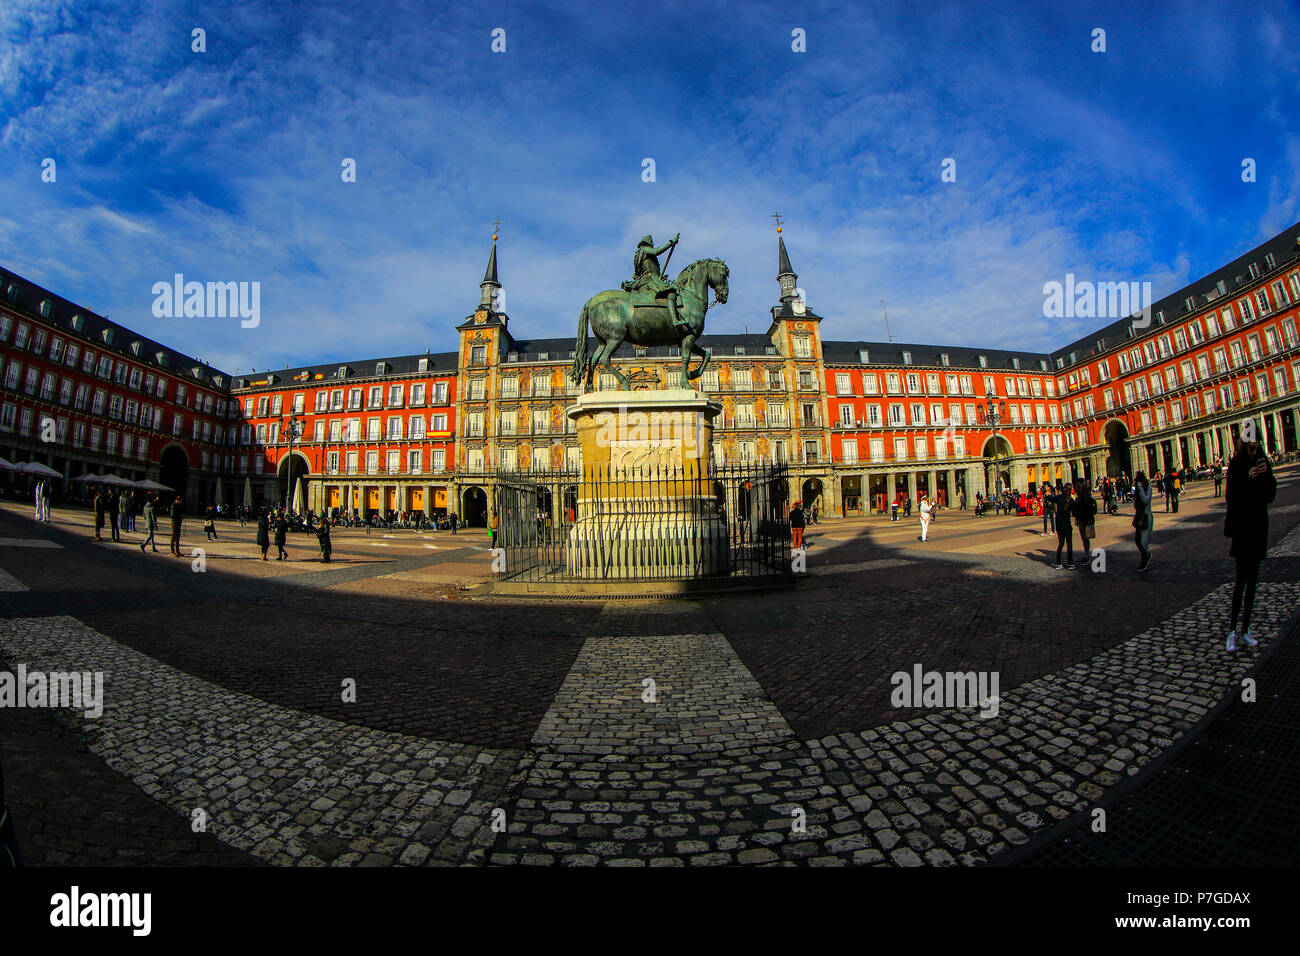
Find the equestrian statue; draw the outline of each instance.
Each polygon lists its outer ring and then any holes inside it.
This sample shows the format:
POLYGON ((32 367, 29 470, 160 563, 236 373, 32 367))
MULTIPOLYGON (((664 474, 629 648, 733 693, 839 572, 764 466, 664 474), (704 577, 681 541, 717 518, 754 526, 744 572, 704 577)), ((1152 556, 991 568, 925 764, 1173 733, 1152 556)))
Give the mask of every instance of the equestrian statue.
POLYGON ((666 252, 665 269, 680 238, 680 233, 658 248, 649 234, 641 239, 633 256, 634 278, 623 282, 621 290, 603 290, 585 303, 579 316, 572 378, 588 392, 595 367, 604 366, 619 382, 623 390, 631 390, 631 381, 612 365, 613 354, 625 340, 636 346, 680 345, 682 361, 681 388, 689 388, 709 364, 711 353, 695 344, 703 332, 710 288, 718 305, 727 302, 729 270, 723 259, 701 259, 690 264, 672 281, 661 269, 658 256, 666 252), (587 356, 588 326, 598 343, 593 356, 587 356), (703 358, 696 368, 689 367, 692 353, 703 358))

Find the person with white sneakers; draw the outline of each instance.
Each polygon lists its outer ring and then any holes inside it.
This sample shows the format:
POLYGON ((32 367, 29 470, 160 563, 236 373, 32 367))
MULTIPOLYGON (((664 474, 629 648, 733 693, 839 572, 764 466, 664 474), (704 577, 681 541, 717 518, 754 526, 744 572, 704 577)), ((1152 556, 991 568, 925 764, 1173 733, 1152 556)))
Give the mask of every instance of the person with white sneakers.
POLYGON ((928 540, 928 529, 933 516, 933 504, 927 495, 923 495, 920 502, 919 511, 921 530, 920 540, 924 542, 928 540))

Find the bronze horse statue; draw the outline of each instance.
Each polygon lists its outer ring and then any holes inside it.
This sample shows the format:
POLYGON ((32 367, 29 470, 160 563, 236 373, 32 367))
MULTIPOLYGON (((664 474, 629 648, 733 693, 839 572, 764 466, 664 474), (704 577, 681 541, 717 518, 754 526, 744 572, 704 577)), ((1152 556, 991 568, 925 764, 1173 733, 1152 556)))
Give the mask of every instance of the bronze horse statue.
POLYGON ((582 308, 578 325, 572 378, 588 392, 595 367, 602 366, 615 376, 624 390, 630 390, 631 382, 611 362, 613 354, 625 340, 636 346, 680 345, 682 358, 681 387, 686 388, 703 373, 711 357, 709 350, 702 349, 695 343, 703 331, 708 304, 708 290, 713 289, 718 305, 727 302, 729 270, 723 259, 696 260, 682 270, 676 280, 681 300, 679 312, 691 331, 684 334, 674 327, 664 304, 643 293, 618 290, 603 291, 590 298, 582 308), (599 343, 590 359, 587 354, 588 325, 599 343), (698 367, 689 368, 692 353, 703 357, 698 367))

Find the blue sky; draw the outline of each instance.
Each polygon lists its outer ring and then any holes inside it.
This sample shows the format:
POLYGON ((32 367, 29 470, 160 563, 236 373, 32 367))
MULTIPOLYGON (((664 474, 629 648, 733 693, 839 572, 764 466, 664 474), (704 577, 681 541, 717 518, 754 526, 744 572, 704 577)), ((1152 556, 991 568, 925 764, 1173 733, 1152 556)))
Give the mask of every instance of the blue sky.
POLYGON ((0 22, 0 263, 65 296, 230 372, 455 348, 454 326, 475 307, 495 217, 503 221, 498 255, 512 331, 522 339, 572 335, 583 300, 629 276, 637 237, 683 235, 671 271, 698 257, 723 256, 731 267, 731 301, 709 315, 710 332, 764 331, 778 294, 772 211, 782 212, 790 255, 826 338, 883 340, 882 298, 897 340, 1032 349, 1060 347, 1104 321, 1043 318, 1043 283, 1065 277, 1151 282, 1159 298, 1300 219, 1300 134, 1286 118, 1300 116, 1300 11, 1294 3, 1077 4, 869 4, 708 1, 646 5, 386 2, 169 3, 158 0, 5 0, 0 22), (261 325, 251 330, 230 319, 155 319, 151 287, 179 271, 188 279, 261 282, 261 325), (357 183, 340 181, 344 157, 357 160, 357 183), (191 52, 192 28, 205 28, 207 53, 191 52), (957 182, 940 182, 943 158, 956 159, 957 182), (41 182, 43 158, 57 161, 57 182, 41 182), (491 31, 506 29, 506 52, 491 52, 491 31), (1257 182, 1242 183, 1243 158, 1256 160, 1257 182), (656 160, 656 182, 641 181, 643 158, 656 160), (1095 27, 1106 30, 1106 53, 1091 52, 1095 27), (807 53, 792 52, 793 29, 805 30, 807 53))

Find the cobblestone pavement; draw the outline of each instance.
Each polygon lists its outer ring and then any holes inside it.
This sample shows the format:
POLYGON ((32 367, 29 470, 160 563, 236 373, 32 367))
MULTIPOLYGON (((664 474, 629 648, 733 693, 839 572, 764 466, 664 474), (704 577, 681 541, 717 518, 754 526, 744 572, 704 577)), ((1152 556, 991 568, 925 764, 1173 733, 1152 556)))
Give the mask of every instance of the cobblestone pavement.
MULTIPOLYGON (((1127 515, 1098 519, 1106 571, 1055 572, 1033 519, 942 516, 923 546, 903 523, 853 518, 810 528, 809 576, 796 591, 679 601, 535 602, 468 597, 490 575, 483 535, 336 535, 343 566, 252 560, 251 529, 224 529, 201 574, 187 560, 140 554, 137 547, 89 542, 83 514, 58 515, 55 527, 35 526, 15 508, 0 508, 0 659, 4 669, 105 671, 105 714, 95 720, 67 711, 2 712, 0 747, 18 827, 35 862, 260 862, 307 865, 478 863, 656 865, 780 863, 933 865, 986 863, 1096 801, 1194 728, 1258 659, 1258 650, 1222 651, 1231 568, 1208 484, 1194 487, 1178 516, 1156 513, 1156 559, 1148 576, 1136 574, 1127 515), (997 672, 997 716, 953 707, 905 708, 891 702, 892 674, 923 670, 997 672), (128 824, 96 821, 93 779, 108 811, 122 792, 134 798, 128 824), (197 806, 208 816, 207 835, 191 833, 188 816, 197 806), (343 700, 345 681, 355 681, 356 701, 343 700)), ((1284 470, 1254 629, 1267 650, 1300 600, 1300 483, 1284 470)))

